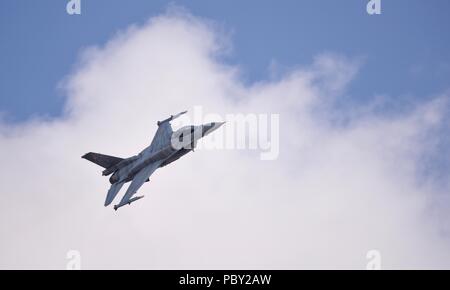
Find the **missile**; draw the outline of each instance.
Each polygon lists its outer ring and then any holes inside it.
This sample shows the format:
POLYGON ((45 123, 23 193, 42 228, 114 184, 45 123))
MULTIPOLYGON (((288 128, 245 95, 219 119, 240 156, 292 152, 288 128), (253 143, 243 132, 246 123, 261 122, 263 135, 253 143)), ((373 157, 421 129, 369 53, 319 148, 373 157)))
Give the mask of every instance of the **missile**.
POLYGON ((134 197, 128 200, 127 202, 119 204, 114 206, 114 210, 118 211, 117 210, 117 209, 127 204, 129 205, 134 202, 144 197, 145 196, 137 196, 135 197, 134 197))
POLYGON ((167 122, 169 122, 173 120, 174 119, 175 119, 184 114, 188 112, 186 111, 182 111, 184 112, 181 112, 175 115, 172 115, 168 118, 164 120, 160 121, 157 122, 158 127, 159 126, 164 123, 167 122))

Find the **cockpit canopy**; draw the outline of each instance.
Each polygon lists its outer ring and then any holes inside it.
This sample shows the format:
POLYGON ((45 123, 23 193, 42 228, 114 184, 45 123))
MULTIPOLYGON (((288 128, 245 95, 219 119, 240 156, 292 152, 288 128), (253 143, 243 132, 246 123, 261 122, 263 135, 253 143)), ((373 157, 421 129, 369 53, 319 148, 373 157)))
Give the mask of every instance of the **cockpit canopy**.
POLYGON ((171 144, 173 148, 178 149, 184 148, 191 149, 195 147, 197 141, 201 138, 212 132, 223 124, 222 122, 213 122, 205 124, 198 126, 191 125, 189 126, 185 126, 175 131, 172 135, 171 140, 171 144))
POLYGON ((187 148, 187 149, 191 149, 193 143, 195 143, 198 139, 202 137, 201 130, 201 126, 196 126, 190 125, 192 126, 185 126, 177 130, 172 134, 171 143, 172 147, 176 149, 187 148))

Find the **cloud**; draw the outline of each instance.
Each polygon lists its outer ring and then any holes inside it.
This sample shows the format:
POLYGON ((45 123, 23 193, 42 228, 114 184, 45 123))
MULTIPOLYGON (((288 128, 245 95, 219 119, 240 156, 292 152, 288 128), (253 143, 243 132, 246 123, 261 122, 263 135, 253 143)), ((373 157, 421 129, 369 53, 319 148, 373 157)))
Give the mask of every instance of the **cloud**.
POLYGON ((448 176, 438 177, 439 170, 423 175, 424 160, 432 161, 449 151, 436 151, 445 139, 449 99, 447 94, 395 114, 384 114, 378 104, 358 104, 350 100, 347 106, 337 106, 362 63, 359 59, 320 53, 309 66, 300 67, 274 80, 247 85, 240 81, 240 68, 221 62, 221 56, 229 50, 229 40, 215 24, 180 11, 172 10, 139 26, 133 26, 119 33, 104 45, 86 49, 80 58, 73 73, 62 81, 67 95, 64 117, 52 120, 35 119, 18 125, 0 123, 0 157, 4 166, 0 169, 2 202, 0 206, 0 268, 65 268, 67 250, 80 250, 82 268, 350 268, 365 269, 367 250, 380 250, 383 268, 448 268, 450 263, 448 236, 448 216, 442 202, 449 191, 448 176), (258 154, 248 150, 199 150, 156 172, 140 191, 147 197, 117 212, 102 206, 109 184, 99 168, 79 157, 90 150, 125 157, 131 156, 148 145, 156 129, 156 120, 200 104, 206 113, 280 113, 280 155, 276 161, 261 161, 258 154))

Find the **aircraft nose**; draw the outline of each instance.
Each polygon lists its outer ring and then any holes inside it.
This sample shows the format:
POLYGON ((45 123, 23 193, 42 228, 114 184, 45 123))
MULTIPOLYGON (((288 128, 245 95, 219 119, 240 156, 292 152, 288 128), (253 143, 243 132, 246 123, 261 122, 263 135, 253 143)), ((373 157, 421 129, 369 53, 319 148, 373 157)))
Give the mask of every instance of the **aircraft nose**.
POLYGON ((214 123, 210 123, 203 125, 202 129, 202 136, 205 136, 216 130, 224 124, 226 122, 212 122, 214 123))
POLYGON ((215 122, 214 125, 214 130, 219 128, 220 127, 224 124, 226 123, 224 122, 215 122))
POLYGON ((212 125, 212 129, 211 127, 210 132, 214 131, 221 127, 225 122, 214 122, 210 125, 212 125))

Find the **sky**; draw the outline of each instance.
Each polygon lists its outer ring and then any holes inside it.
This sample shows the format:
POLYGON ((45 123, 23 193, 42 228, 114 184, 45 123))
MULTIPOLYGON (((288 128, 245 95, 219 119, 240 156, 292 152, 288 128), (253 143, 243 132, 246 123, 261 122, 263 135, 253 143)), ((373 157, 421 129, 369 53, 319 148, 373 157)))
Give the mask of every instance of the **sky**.
MULTIPOLYGON (((366 1, 357 0, 339 1, 326 0, 316 1, 310 0, 294 1, 288 0, 278 3, 271 1, 245 1, 238 6, 230 1, 194 1, 174 1, 169 3, 181 5, 197 16, 212 20, 222 27, 225 33, 230 35, 232 45, 230 53, 224 56, 224 61, 241 67, 244 80, 249 83, 265 80, 309 62, 319 52, 334 52, 365 58, 365 65, 355 83, 350 86, 349 95, 357 101, 365 101, 376 94, 415 99, 439 93, 447 87, 450 69, 449 39, 442 33, 449 24, 448 13, 450 5, 446 0, 423 1, 419 0, 382 1, 383 14, 370 17, 366 12, 366 1)), ((164 12, 169 4, 165 1, 132 0, 129 5, 117 0, 83 0, 82 16, 69 16, 65 11, 66 1, 54 0, 32 1, 6 1, 0 3, 0 64, 2 68, 0 78, 0 108, 4 119, 9 122, 23 121, 37 116, 60 117, 66 96, 57 88, 62 76, 70 72, 81 50, 85 47, 104 43, 118 31, 133 23, 142 24, 150 17, 164 12)))
POLYGON ((181 2, 147 1, 82 1, 82 15, 67 15, 63 1, 7 1, 0 3, 0 112, 0 159, 6 165, 0 170, 2 202, 0 206, 0 268, 66 268, 68 250, 80 251, 82 269, 112 268, 181 269, 203 268, 276 269, 345 268, 366 269, 368 251, 375 250, 381 254, 383 268, 449 268, 450 201, 449 106, 448 78, 450 70, 449 36, 443 32, 448 23, 449 1, 382 1, 382 15, 367 15, 364 1, 246 1, 239 8, 227 1, 185 1, 181 2), (222 116, 241 113, 276 114, 280 116, 279 153, 276 160, 264 161, 251 150, 199 150, 156 172, 152 180, 140 189, 147 197, 117 212, 102 206, 109 184, 99 168, 79 157, 90 150, 122 157, 132 156, 148 145, 156 129, 156 121, 188 108, 190 115, 197 105, 205 112, 222 116))

